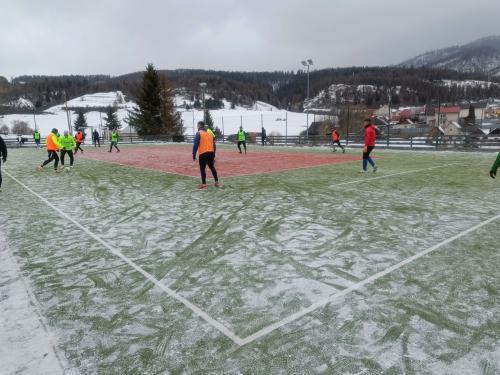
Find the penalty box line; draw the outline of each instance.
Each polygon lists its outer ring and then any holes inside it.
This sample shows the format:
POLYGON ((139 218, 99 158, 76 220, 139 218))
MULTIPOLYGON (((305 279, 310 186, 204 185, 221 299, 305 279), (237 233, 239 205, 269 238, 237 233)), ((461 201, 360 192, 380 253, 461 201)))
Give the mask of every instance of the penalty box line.
POLYGON ((185 298, 180 295, 176 292, 163 284, 151 274, 146 271, 132 260, 126 256, 117 249, 112 246, 98 236, 54 205, 44 197, 37 193, 6 171, 4 171, 5 174, 18 184, 47 205, 59 214, 59 216, 69 221, 102 245, 114 255, 121 259, 130 266, 163 291, 192 311, 192 312, 211 326, 223 334, 235 343, 240 346, 243 344, 243 340, 218 321, 211 317, 205 312, 185 298))
POLYGON ((475 231, 495 221, 500 219, 500 214, 499 214, 445 240, 402 261, 379 272, 341 291, 315 303, 304 309, 295 313, 280 321, 274 323, 266 327, 243 339, 242 345, 246 345, 253 342, 288 324, 293 322, 318 309, 325 306, 341 297, 358 290, 393 272, 442 247, 475 231))

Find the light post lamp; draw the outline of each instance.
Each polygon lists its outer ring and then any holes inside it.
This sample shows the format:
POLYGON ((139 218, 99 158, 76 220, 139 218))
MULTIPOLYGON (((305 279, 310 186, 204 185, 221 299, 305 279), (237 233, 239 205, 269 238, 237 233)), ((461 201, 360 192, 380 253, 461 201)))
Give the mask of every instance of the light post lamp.
MULTIPOLYGON (((302 65, 306 67, 307 67, 307 102, 309 102, 310 82, 309 76, 310 68, 313 64, 313 63, 312 59, 306 59, 308 60, 301 61, 302 65)), ((308 114, 306 111, 306 120, 307 124, 306 129, 306 138, 308 141, 308 133, 309 125, 308 118, 308 114)))
POLYGON ((203 116, 203 120, 205 124, 206 122, 206 116, 205 99, 205 93, 207 84, 206 82, 202 82, 199 84, 202 88, 202 98, 203 116))
POLYGON ((309 81, 310 83, 309 78, 310 66, 314 65, 313 64, 313 61, 310 59, 306 59, 308 60, 301 61, 302 65, 306 67, 307 67, 307 100, 309 100, 309 90, 310 86, 309 81))

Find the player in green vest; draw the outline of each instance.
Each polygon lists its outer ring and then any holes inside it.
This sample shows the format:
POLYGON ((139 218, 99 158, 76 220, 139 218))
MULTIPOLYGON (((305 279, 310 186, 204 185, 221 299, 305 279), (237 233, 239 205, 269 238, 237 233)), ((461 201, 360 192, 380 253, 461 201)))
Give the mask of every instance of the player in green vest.
POLYGON ((37 146, 37 148, 40 148, 40 142, 41 136, 39 131, 37 130, 35 130, 33 134, 33 137, 35 142, 37 146))
POLYGON ((246 134, 241 125, 237 134, 238 146, 239 151, 240 155, 242 153, 241 146, 242 144, 244 147, 245 154, 247 153, 246 140, 246 134))
POLYGON ((111 136, 111 143, 110 147, 109 152, 112 152, 112 148, 115 147, 117 151, 117 152, 121 152, 120 151, 117 145, 119 136, 117 131, 115 130, 113 130, 111 136))
POLYGON ((69 134, 68 131, 64 131, 62 136, 59 137, 58 141, 61 147, 60 151, 62 168, 65 168, 64 159, 65 161, 65 156, 67 153, 70 159, 70 165, 68 169, 68 170, 72 169, 74 161, 73 148, 75 148, 76 144, 75 140, 72 135, 69 134))

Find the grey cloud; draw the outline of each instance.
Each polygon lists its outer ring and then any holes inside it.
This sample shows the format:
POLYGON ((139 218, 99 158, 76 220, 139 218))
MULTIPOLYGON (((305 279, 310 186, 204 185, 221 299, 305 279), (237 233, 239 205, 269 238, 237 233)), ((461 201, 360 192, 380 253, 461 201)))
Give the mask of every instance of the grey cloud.
POLYGON ((0 0, 3 16, 0 25, 0 74, 8 77, 23 74, 87 74, 102 73, 115 75, 140 70, 150 61, 160 68, 193 68, 239 70, 294 70, 300 68, 300 59, 313 58, 317 68, 358 65, 384 65, 396 63, 428 50, 466 43, 480 37, 500 33, 496 18, 500 11, 500 1, 482 0, 463 4, 450 0, 435 1, 369 0, 334 0, 287 1, 271 0, 238 1, 234 0, 191 1, 169 0, 118 1, 104 0, 70 1, 48 0, 43 2, 23 0, 0 0))

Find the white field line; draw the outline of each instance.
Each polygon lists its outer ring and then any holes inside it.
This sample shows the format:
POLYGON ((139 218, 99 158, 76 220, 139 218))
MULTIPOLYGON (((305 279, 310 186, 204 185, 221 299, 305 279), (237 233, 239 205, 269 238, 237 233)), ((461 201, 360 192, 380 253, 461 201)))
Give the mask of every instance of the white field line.
POLYGON ((163 284, 152 275, 146 271, 129 258, 124 255, 117 249, 110 245, 88 229, 48 201, 48 200, 34 191, 9 173, 4 171, 5 174, 25 189, 38 198, 58 213, 63 218, 69 221, 105 247, 114 255, 118 257, 128 264, 134 269, 155 285, 188 308, 196 315, 205 321, 211 326, 219 331, 238 345, 241 346, 243 341, 242 339, 219 322, 211 317, 205 312, 185 298, 163 284))
POLYGON ((341 291, 315 303, 304 309, 293 314, 282 320, 268 326, 243 339, 241 345, 245 345, 257 340, 282 327, 305 316, 306 315, 334 301, 335 300, 361 288, 368 284, 370 284, 396 270, 438 249, 439 248, 467 235, 492 222, 500 219, 500 214, 499 214, 476 225, 429 248, 416 254, 365 279, 341 291))
MULTIPOLYGON (((379 176, 375 177, 371 177, 365 176, 365 178, 348 181, 335 184, 328 186, 331 188, 345 185, 354 184, 362 182, 369 182, 375 180, 387 178, 402 175, 415 173, 432 170, 434 169, 441 168, 453 165, 462 164, 464 163, 458 162, 454 162, 452 163, 444 164, 437 166, 427 168, 411 170, 384 175, 379 176)), ((369 171, 365 174, 369 175, 373 175, 373 173, 369 171)))

